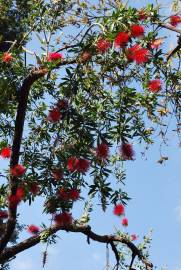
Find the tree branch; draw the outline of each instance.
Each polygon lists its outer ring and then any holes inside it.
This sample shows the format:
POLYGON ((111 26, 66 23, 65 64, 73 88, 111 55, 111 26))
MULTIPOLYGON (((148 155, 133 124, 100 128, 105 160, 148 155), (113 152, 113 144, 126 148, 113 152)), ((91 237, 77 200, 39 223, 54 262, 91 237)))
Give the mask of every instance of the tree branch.
MULTIPOLYGON (((24 80, 21 87, 19 96, 19 100, 17 110, 15 125, 14 137, 12 147, 12 153, 10 161, 10 167, 12 167, 18 164, 20 155, 20 150, 24 125, 27 106, 29 93, 32 86, 34 82, 48 73, 48 69, 44 67, 42 67, 38 69, 33 69, 29 74, 24 80)), ((0 255, 4 249, 9 241, 15 228, 16 224, 17 206, 12 206, 9 202, 8 205, 8 219, 6 225, 5 231, 0 240, 0 255)), ((9 182, 9 195, 14 195, 16 192, 18 180, 17 177, 11 176, 10 175, 9 182)), ((76 59, 72 59, 74 60, 60 62, 55 68, 59 68, 59 67, 64 65, 76 63, 76 59)))
POLYGON ((73 224, 74 225, 66 226, 57 226, 55 225, 46 230, 44 230, 36 236, 31 237, 18 244, 13 246, 13 247, 6 248, 0 257, 0 262, 1 264, 13 257, 19 253, 34 246, 40 242, 41 240, 41 233, 45 233, 49 235, 49 236, 54 234, 58 231, 61 230, 69 232, 81 233, 93 240, 102 243, 106 243, 111 245, 115 254, 117 263, 118 261, 118 256, 116 251, 115 253, 115 246, 114 242, 125 244, 132 252, 136 256, 145 264, 146 268, 150 270, 154 269, 152 263, 148 261, 142 253, 130 240, 123 236, 111 235, 99 235, 95 233, 92 231, 90 226, 80 226, 73 224))
POLYGON ((158 25, 158 26, 162 26, 160 27, 165 28, 174 32, 176 32, 180 34, 181 34, 181 30, 169 24, 167 24, 159 22, 160 23, 154 23, 158 25))
POLYGON ((134 260, 136 256, 133 252, 132 254, 132 257, 131 262, 129 268, 129 270, 130 270, 134 269, 132 268, 134 261, 134 260))
MULTIPOLYGON (((20 149, 24 125, 26 111, 28 99, 29 92, 32 85, 36 80, 43 76, 47 72, 46 69, 39 69, 31 72, 25 79, 21 87, 20 92, 15 123, 15 127, 14 136, 12 147, 12 153, 10 161, 10 167, 12 167, 19 163, 20 149)), ((7 220, 5 231, 0 241, 0 253, 1 253, 8 243, 15 228, 16 222, 17 206, 12 206, 9 202, 8 207, 8 222, 7 220)), ((13 176, 10 176, 9 181, 9 195, 11 195, 15 194, 17 185, 17 178, 13 176)))
POLYGON ((181 48, 181 34, 178 38, 178 43, 177 41, 178 45, 168 54, 167 58, 167 62, 173 55, 174 57, 174 54, 179 53, 179 52, 181 48))
POLYGON ((120 259, 119 254, 117 250, 116 245, 115 246, 114 242, 111 242, 110 244, 115 255, 116 260, 116 264, 115 269, 118 270, 119 266, 119 263, 120 259))

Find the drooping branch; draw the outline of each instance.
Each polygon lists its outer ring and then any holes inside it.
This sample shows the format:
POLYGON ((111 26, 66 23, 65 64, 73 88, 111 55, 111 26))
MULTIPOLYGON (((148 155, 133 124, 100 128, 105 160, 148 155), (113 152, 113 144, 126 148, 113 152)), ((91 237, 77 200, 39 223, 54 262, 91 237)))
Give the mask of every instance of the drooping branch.
POLYGON ((95 233, 92 231, 90 226, 79 226, 75 224, 68 226, 57 226, 55 225, 46 230, 44 230, 36 236, 31 237, 18 244, 4 250, 0 257, 0 262, 1 264, 15 256, 21 252, 34 246, 38 244, 41 240, 41 234, 44 233, 49 236, 50 236, 61 230, 64 231, 70 232, 81 233, 87 236, 88 238, 98 242, 103 243, 109 244, 112 246, 114 253, 116 257, 116 261, 118 262, 118 254, 115 249, 116 249, 115 242, 124 244, 131 250, 133 254, 139 258, 145 265, 147 270, 152 270, 153 266, 151 262, 149 262, 139 249, 127 238, 125 236, 109 235, 99 235, 95 233))

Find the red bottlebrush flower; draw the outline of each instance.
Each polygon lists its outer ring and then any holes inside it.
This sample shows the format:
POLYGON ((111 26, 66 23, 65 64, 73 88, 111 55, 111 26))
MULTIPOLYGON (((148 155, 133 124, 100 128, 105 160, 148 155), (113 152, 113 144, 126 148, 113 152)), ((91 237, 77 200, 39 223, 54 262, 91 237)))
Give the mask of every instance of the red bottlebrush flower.
POLYGON ((134 37, 140 37, 144 35, 144 31, 145 31, 144 27, 140 25, 132 25, 130 31, 131 29, 131 36, 134 37))
POLYGON ((21 176, 25 173, 26 169, 23 165, 19 164, 16 165, 11 168, 10 167, 10 172, 13 176, 17 177, 21 176))
POLYGON ((85 51, 81 54, 80 59, 81 63, 84 63, 91 59, 92 56, 90 52, 86 51, 85 51))
POLYGON ((139 44, 135 45, 127 50, 126 57, 127 55, 128 60, 133 61, 134 61, 138 64, 146 63, 149 60, 150 52, 148 49, 143 48, 139 45, 137 45, 139 44))
POLYGON ((8 217, 8 213, 9 212, 5 211, 0 210, 0 219, 7 219, 8 217))
POLYGON ((161 90, 162 84, 161 80, 160 79, 157 79, 149 81, 148 86, 148 88, 151 92, 156 93, 161 90))
POLYGON ((71 213, 65 212, 63 212, 62 215, 62 221, 64 226, 68 225, 72 225, 71 224, 73 220, 71 213))
POLYGON ((96 46, 97 50, 101 53, 105 53, 111 46, 111 45, 110 41, 106 40, 107 39, 100 38, 97 42, 96 46))
POLYGON ((59 189, 57 193, 58 197, 62 200, 65 201, 69 200, 69 195, 68 191, 66 191, 63 187, 59 189))
POLYGON ((38 194, 40 189, 39 184, 38 186, 37 182, 32 182, 30 185, 30 192, 34 195, 38 194))
POLYGON ((148 18, 148 15, 144 9, 142 9, 138 11, 138 19, 140 20, 144 20, 148 18))
POLYGON ((8 198, 9 204, 11 208, 15 208, 21 201, 21 199, 16 195, 10 195, 8 198))
POLYGON ((70 200, 75 201, 79 199, 80 195, 80 194, 79 190, 75 189, 71 189, 68 193, 69 195, 69 199, 72 199, 70 200))
POLYGON ((128 227, 128 219, 127 218, 123 218, 122 221, 122 225, 126 227, 127 225, 128 227))
POLYGON ((2 158, 10 158, 11 154, 11 150, 10 147, 3 147, 1 151, 1 154, 0 154, 2 158))
POLYGON ((19 200, 20 200, 24 199, 25 195, 25 190, 23 186, 21 186, 17 188, 16 193, 17 198, 19 198, 19 200))
POLYGON ((123 159, 126 160, 133 160, 134 158, 134 151, 131 144, 127 143, 122 143, 121 147, 120 148, 120 153, 123 159))
POLYGON ((29 227, 28 225, 27 231, 32 234, 35 235, 39 233, 40 232, 40 228, 39 227, 34 225, 30 225, 29 227))
POLYGON ((57 107, 61 110, 66 110, 68 107, 68 101, 64 99, 60 99, 57 103, 57 107))
POLYGON ((59 180, 62 179, 63 175, 63 173, 61 169, 54 169, 53 171, 52 169, 52 174, 55 180, 59 180))
POLYGON ((129 40, 129 38, 130 38, 128 33, 126 32, 119 32, 114 41, 115 47, 125 47, 127 44, 129 40))
POLYGON ((177 26, 180 22, 181 24, 181 16, 177 15, 172 15, 174 16, 170 16, 170 24, 173 26, 177 26))
POLYGON ((131 241, 134 241, 138 239, 138 236, 136 234, 132 234, 131 237, 131 241))
POLYGON ((124 215, 125 209, 123 205, 121 204, 117 204, 116 206, 115 204, 114 210, 114 214, 119 216, 124 215))
POLYGON ((76 171, 79 172, 83 173, 87 172, 90 166, 90 164, 88 160, 84 159, 78 159, 75 157, 70 157, 68 160, 67 169, 72 172, 76 171))
POLYGON ((13 58, 11 53, 5 52, 4 54, 3 52, 2 59, 1 57, 2 62, 7 63, 11 61, 12 61, 13 58))
POLYGON ((54 216, 54 220, 56 224, 57 225, 63 226, 62 225, 62 214, 60 213, 61 214, 57 214, 54 216))
POLYGON ((141 46, 137 44, 127 49, 126 54, 128 60, 130 61, 134 61, 134 58, 135 52, 141 49, 141 46))
POLYGON ((54 216, 54 220, 56 224, 57 225, 62 226, 66 226, 71 225, 73 220, 72 217, 71 213, 65 212, 61 212, 63 213, 57 214, 54 216))
POLYGON ((52 52, 48 54, 47 60, 48 62, 52 62, 56 61, 61 60, 63 59, 63 55, 57 52, 52 52))
POLYGON ((135 52, 133 56, 133 58, 137 64, 140 64, 148 62, 150 54, 149 50, 144 48, 142 48, 136 51, 135 52))
POLYGON ((54 108, 51 110, 50 110, 47 118, 49 121, 54 123, 55 122, 59 121, 60 120, 62 115, 61 114, 58 108, 54 107, 56 108, 54 108))
POLYGON ((162 44, 164 40, 163 38, 159 38, 154 40, 150 43, 150 47, 153 49, 158 49, 162 44))
POLYGON ((96 151, 96 155, 98 158, 107 159, 109 154, 109 148, 107 144, 106 143, 102 143, 98 145, 96 151))
POLYGON ((77 171, 82 173, 86 173, 89 169, 90 165, 90 162, 86 159, 79 159, 78 162, 78 167, 77 171))
POLYGON ((68 159, 67 168, 68 170, 72 172, 77 171, 79 166, 79 160, 75 157, 71 157, 68 159))

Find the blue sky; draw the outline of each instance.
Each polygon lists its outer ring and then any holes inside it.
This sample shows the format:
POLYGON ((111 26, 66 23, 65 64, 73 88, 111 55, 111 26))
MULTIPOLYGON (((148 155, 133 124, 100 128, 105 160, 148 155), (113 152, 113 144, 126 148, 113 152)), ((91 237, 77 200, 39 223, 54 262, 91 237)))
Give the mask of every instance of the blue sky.
MULTIPOLYGON (((165 164, 161 165, 157 162, 160 158, 159 151, 159 143, 150 147, 150 150, 146 152, 147 161, 140 156, 140 145, 134 145, 136 153, 136 160, 126 162, 127 177, 125 189, 132 199, 126 208, 126 214, 129 220, 129 225, 125 232, 134 233, 140 236, 137 243, 141 241, 143 236, 153 229, 153 239, 150 253, 152 263, 160 269, 181 270, 181 250, 180 246, 181 240, 181 182, 179 169, 181 148, 178 145, 178 141, 177 137, 170 133, 168 142, 169 146, 164 147, 164 155, 169 157, 165 164)), ((69 269, 80 270, 104 270, 106 263, 106 249, 105 245, 91 241, 91 245, 88 245, 85 237, 79 234, 60 232, 59 235, 58 243, 49 247, 48 252, 48 259, 44 270, 65 270, 69 269)), ((11 264, 10 270, 33 270, 42 268, 42 253, 45 249, 45 245, 40 244, 30 250, 26 251, 18 256, 11 264)), ((108 208, 107 212, 104 214, 98 206, 92 214, 91 226, 93 230, 101 234, 114 232, 114 228, 122 229, 120 219, 116 217, 112 214, 112 208, 108 208)), ((37 199, 33 207, 27 208, 27 203, 20 206, 21 219, 23 223, 40 225, 42 221, 48 225, 50 221, 49 218, 41 214, 41 200, 37 199)), ((79 202, 74 208, 74 216, 79 216, 80 212, 79 202)), ((143 1, 129 1, 130 5, 139 6, 143 5, 143 1)), ((161 4, 168 5, 171 1, 162 0, 161 4)), ((8 164, 6 161, 0 162, 3 168, 8 164)), ((111 253, 111 264, 114 265, 114 258, 111 253)), ((28 233, 24 232, 23 237, 29 237, 28 233)), ((155 3, 155 1, 145 1, 144 3, 155 3)), ((171 42, 177 42, 175 38, 171 42)), ((36 42, 32 45, 36 48, 36 42)), ((170 37, 175 37, 175 34, 170 37)))

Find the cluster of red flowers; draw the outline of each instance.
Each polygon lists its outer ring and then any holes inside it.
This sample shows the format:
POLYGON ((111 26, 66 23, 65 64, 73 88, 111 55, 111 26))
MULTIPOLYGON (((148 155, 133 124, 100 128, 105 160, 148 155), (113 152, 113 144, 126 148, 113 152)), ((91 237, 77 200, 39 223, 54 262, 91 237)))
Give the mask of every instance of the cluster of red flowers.
MULTIPOLYGON (((116 204, 118 205, 115 205, 113 213, 118 216, 122 216, 125 215, 125 210, 124 205, 120 204, 116 204)), ((128 219, 125 217, 123 217, 122 220, 122 225, 124 226, 128 226, 128 219)))
POLYGON ((79 199, 80 195, 80 191, 74 188, 69 190, 66 190, 66 189, 62 187, 58 192, 57 194, 60 199, 65 201, 70 200, 75 201, 79 199))
MULTIPOLYGON (((119 32, 115 38, 114 43, 115 47, 119 47, 123 48, 126 47, 131 38, 139 38, 143 36, 145 31, 145 30, 144 26, 136 24, 130 26, 130 31, 125 31, 119 32)), ((129 61, 134 61, 138 64, 142 64, 148 62, 149 59, 151 55, 150 51, 146 48, 143 48, 140 44, 136 44, 126 50, 126 56, 129 61)), ((100 38, 102 39, 99 39, 96 45, 98 51, 102 53, 106 52, 111 46, 111 42, 106 39, 100 38)), ((162 41, 160 40, 155 40, 150 44, 151 48, 157 48, 161 45, 162 41)))
MULTIPOLYGON (((24 186, 17 187, 16 194, 9 196, 8 198, 9 204, 10 202, 11 207, 16 207, 25 196, 25 190, 24 186)), ((10 171, 11 175, 16 176, 14 177, 19 177, 23 175, 25 173, 26 169, 23 165, 19 164, 16 165, 10 168, 10 171)), ((2 147, 1 154, 0 152, 1 157, 6 158, 10 158, 11 154, 11 148, 9 147, 4 147, 3 149, 2 147)), ((39 191, 39 187, 37 183, 38 182, 32 182, 30 185, 30 189, 29 189, 32 194, 36 195, 39 191)))
POLYGON ((38 234, 40 232, 40 228, 37 226, 33 225, 29 225, 27 229, 28 232, 34 235, 38 234))
POLYGON ((99 158, 103 159, 107 159, 109 154, 109 147, 106 143, 102 143, 98 145, 96 149, 96 156, 99 158))
POLYGON ((7 219, 8 217, 8 212, 6 211, 0 210, 0 219, 7 219))
MULTIPOLYGON (((123 216, 122 220, 121 221, 122 226, 127 227, 128 225, 128 218, 127 218, 123 215, 125 215, 125 209, 123 204, 118 204, 116 205, 115 206, 113 212, 115 215, 119 216, 123 216)), ((130 237, 131 241, 133 241, 137 240, 138 236, 136 234, 132 234, 130 237)))
MULTIPOLYGON (((121 223, 124 227, 127 227, 128 225, 128 218, 124 217, 125 213, 125 208, 123 204, 119 204, 115 205, 115 206, 113 211, 114 215, 121 216, 123 216, 121 223)), ((131 241, 133 241, 137 240, 138 236, 134 234, 133 233, 130 237, 131 241)))
POLYGON ((172 15, 174 16, 170 16, 170 23, 172 26, 176 26, 181 23, 181 16, 177 15, 172 15))
POLYGON ((2 62, 7 63, 8 63, 13 60, 13 57, 11 53, 7 52, 3 53, 3 54, 1 58, 2 62))
POLYGON ((87 159, 79 158, 79 159, 74 156, 68 159, 67 168, 70 172, 76 172, 85 173, 89 170, 90 164, 90 163, 87 159))
POLYGON ((120 150, 121 157, 125 160, 134 160, 135 153, 134 152, 132 145, 128 143, 122 143, 122 144, 119 150, 120 150))
POLYGON ((10 168, 10 172, 13 176, 18 177, 22 176, 26 171, 26 169, 23 165, 19 164, 16 165, 10 168))
POLYGON ((71 213, 67 212, 63 212, 59 214, 57 214, 54 216, 54 220, 56 224, 56 225, 61 226, 67 226, 72 224, 73 219, 71 213))
MULTIPOLYGON (((142 37, 144 34, 145 30, 143 26, 142 25, 138 25, 134 24, 135 25, 131 25, 130 30, 130 34, 129 32, 125 32, 123 31, 118 33, 118 35, 116 36, 114 41, 115 47, 122 47, 122 48, 126 46, 130 39, 130 37, 136 38, 138 37, 142 37)), ((111 44, 109 40, 101 38, 102 39, 99 39, 96 45, 98 51, 102 53, 105 53, 111 46, 111 44)))
POLYGON ((57 52, 51 52, 48 54, 47 61, 50 62, 61 61, 63 59, 63 55, 57 52))
POLYGON ((0 156, 3 158, 10 158, 11 154, 11 148, 9 147, 3 147, 1 151, 0 156))

